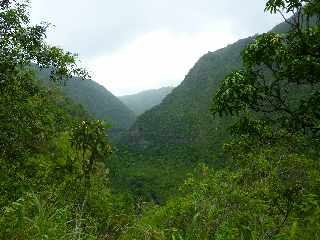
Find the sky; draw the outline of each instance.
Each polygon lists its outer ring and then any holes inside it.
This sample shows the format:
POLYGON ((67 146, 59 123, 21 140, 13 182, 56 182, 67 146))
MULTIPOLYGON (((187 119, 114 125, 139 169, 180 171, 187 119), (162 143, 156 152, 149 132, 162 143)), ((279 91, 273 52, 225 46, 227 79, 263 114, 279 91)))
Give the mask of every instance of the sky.
POLYGON ((209 51, 213 51, 226 46, 240 39, 270 30, 275 25, 282 21, 280 16, 263 12, 266 0, 115 0, 31 0, 31 19, 33 23, 48 22, 52 24, 47 33, 49 43, 78 54, 82 65, 89 71, 93 80, 104 86, 116 96, 131 94, 150 89, 154 89, 166 86, 177 86, 200 57, 209 51))

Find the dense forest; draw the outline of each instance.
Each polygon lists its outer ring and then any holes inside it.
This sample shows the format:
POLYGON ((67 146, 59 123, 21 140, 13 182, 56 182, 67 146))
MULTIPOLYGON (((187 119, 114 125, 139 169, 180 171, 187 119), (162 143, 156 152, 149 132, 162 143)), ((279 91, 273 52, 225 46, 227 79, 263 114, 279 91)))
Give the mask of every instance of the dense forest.
POLYGON ((0 0, 0 240, 42 240, 46 239, 95 240, 133 239, 156 240, 205 240, 272 239, 283 240, 320 239, 320 164, 319 159, 320 135, 320 2, 316 0, 266 0, 265 11, 271 14, 291 14, 290 18, 283 16, 284 22, 268 32, 241 40, 222 49, 205 54, 189 72, 179 86, 163 94, 149 110, 129 109, 106 89, 91 80, 86 70, 78 67, 77 56, 58 47, 50 46, 46 41, 47 23, 31 25, 28 0, 0 0), (137 119, 133 111, 140 114, 137 119))
MULTIPOLYGON (((135 121, 136 117, 132 110, 128 109, 122 102, 109 91, 99 84, 91 80, 85 79, 69 78, 63 85, 57 86, 60 89, 61 93, 75 102, 80 104, 91 114, 96 118, 107 122, 113 126, 113 128, 128 129, 135 121)), ((37 72, 39 80, 47 84, 49 83, 49 71, 41 70, 37 72)))
POLYGON ((65 78, 62 79, 63 83, 58 85, 50 81, 50 71, 48 68, 44 69, 40 69, 35 66, 36 78, 42 85, 48 85, 52 88, 56 88, 62 95, 78 104, 81 104, 86 112, 87 112, 93 117, 104 121, 113 127, 109 131, 112 140, 116 140, 124 132, 129 129, 136 119, 135 113, 131 110, 109 91, 99 84, 92 80, 73 77, 66 80, 65 78))

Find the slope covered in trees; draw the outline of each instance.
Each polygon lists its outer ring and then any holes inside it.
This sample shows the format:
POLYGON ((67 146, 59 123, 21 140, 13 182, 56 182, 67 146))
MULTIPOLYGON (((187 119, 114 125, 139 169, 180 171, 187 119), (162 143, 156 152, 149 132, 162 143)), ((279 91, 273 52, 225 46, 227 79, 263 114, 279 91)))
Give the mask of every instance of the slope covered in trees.
POLYGON ((62 92, 72 99, 76 102, 82 104, 95 118, 103 120, 110 124, 115 128, 119 128, 128 129, 134 122, 136 118, 134 113, 127 107, 116 97, 104 87, 97 83, 91 80, 86 80, 80 81, 76 79, 72 79, 67 82, 66 86, 62 87, 62 92))
POLYGON ((149 238, 172 239, 320 239, 320 217, 319 160, 319 124, 320 120, 319 109, 319 62, 320 56, 319 1, 270 1, 266 3, 266 10, 273 13, 284 10, 292 11, 296 16, 289 21, 290 29, 286 34, 265 33, 259 36, 242 51, 243 66, 225 76, 220 83, 213 97, 212 112, 216 118, 236 115, 237 119, 230 126, 228 132, 232 135, 232 139, 225 141, 223 146, 226 165, 222 169, 212 168, 202 164, 187 179, 181 187, 183 196, 173 198, 161 207, 148 208, 136 227, 126 236, 141 238, 149 233, 149 238), (317 16, 315 24, 304 24, 303 17, 317 16))
MULTIPOLYGON (((71 99, 75 102, 82 105, 88 113, 89 113, 94 117, 105 121, 109 124, 111 124, 114 131, 128 129, 132 125, 136 118, 134 113, 126 106, 116 97, 104 87, 92 80, 83 79, 83 80, 73 77, 60 86, 61 92, 66 96, 71 99)), ((45 82, 49 84, 49 78, 50 74, 48 70, 39 70, 38 78, 45 82)))
MULTIPOLYGON (((226 127, 237 117, 231 116, 218 119, 212 117, 210 112, 211 104, 210 96, 215 93, 220 83, 229 72, 242 66, 241 53, 245 47, 258 36, 253 36, 239 41, 215 52, 209 52, 199 59, 199 60, 189 72, 182 83, 177 87, 156 107, 138 117, 136 122, 129 131, 128 136, 123 139, 124 144, 152 152, 156 152, 163 147, 175 150, 179 148, 186 149, 191 149, 191 152, 195 154, 197 158, 203 154, 216 154, 221 145, 228 137, 228 133, 226 127)), ((282 22, 269 31, 277 33, 284 33, 290 30, 290 26, 287 22, 282 22)), ((310 17, 310 25, 315 23, 315 17, 310 17)), ((305 18, 304 18, 303 24, 307 23, 305 18)))
POLYGON ((201 58, 189 72, 182 83, 177 87, 157 106, 138 117, 137 121, 130 130, 128 138, 123 141, 127 144, 144 149, 167 147, 172 148, 190 148, 195 149, 197 157, 205 149, 218 149, 223 140, 226 136, 225 126, 229 119, 214 119, 209 111, 211 104, 211 99, 212 93, 216 90, 219 83, 227 73, 241 66, 240 53, 243 49, 254 38, 248 38, 239 41, 222 49, 208 53, 201 58))
POLYGON ((217 167, 224 164, 224 156, 222 152, 222 144, 231 137, 227 129, 237 116, 226 116, 222 118, 214 118, 210 111, 212 103, 212 96, 217 90, 220 83, 229 72, 241 67, 241 52, 249 43, 253 41, 255 37, 248 37, 215 52, 209 52, 202 57, 198 61, 186 76, 183 82, 164 98, 161 103, 138 117, 136 122, 129 130, 128 134, 121 139, 124 149, 128 148, 130 153, 137 153, 129 156, 122 155, 111 162, 116 170, 112 174, 112 179, 119 189, 136 192, 147 198, 154 198, 162 200, 173 192, 177 191, 177 185, 183 182, 187 174, 201 162, 217 167), (144 155, 141 159, 140 154, 144 155))
POLYGON ((163 87, 163 88, 144 91, 136 94, 131 95, 119 96, 118 98, 130 109, 138 116, 155 106, 160 104, 165 97, 173 90, 173 87, 163 87))
MULTIPOLYGON (((210 111, 212 104, 212 96, 217 90, 222 80, 232 71, 242 66, 241 53, 258 36, 254 36, 239 41, 215 52, 209 52, 200 59, 190 71, 181 85, 177 87, 157 106, 138 117, 137 121, 129 131, 128 136, 122 139, 122 143, 132 152, 138 151, 137 155, 143 154, 144 158, 132 156, 117 160, 115 182, 124 184, 126 190, 139 187, 139 192, 143 195, 155 195, 157 199, 167 195, 167 192, 175 192, 177 185, 168 183, 166 178, 173 178, 173 182, 182 182, 186 174, 200 162, 204 162, 209 165, 217 168, 225 164, 225 156, 222 152, 222 147, 225 142, 233 137, 228 129, 238 118, 238 116, 224 116, 220 118, 213 117, 210 111), (139 169, 143 169, 142 174, 139 169), (152 191, 156 189, 156 193, 152 191)), ((281 23, 269 32, 287 32, 290 28, 289 23, 281 23)))
POLYGON ((182 184, 187 174, 201 162, 217 167, 224 164, 224 157, 222 151, 222 146, 225 140, 229 139, 230 135, 227 130, 230 124, 237 117, 214 118, 210 111, 212 100, 212 95, 217 89, 220 83, 229 72, 241 66, 240 53, 254 38, 247 38, 214 52, 209 52, 201 58, 189 72, 183 82, 177 87, 157 106, 141 115, 130 129, 127 135, 122 138, 120 148, 129 150, 128 156, 120 152, 118 157, 111 161, 111 166, 115 169, 111 174, 111 179, 118 189, 140 195, 145 199, 151 199, 162 202, 177 191, 179 184, 182 184))

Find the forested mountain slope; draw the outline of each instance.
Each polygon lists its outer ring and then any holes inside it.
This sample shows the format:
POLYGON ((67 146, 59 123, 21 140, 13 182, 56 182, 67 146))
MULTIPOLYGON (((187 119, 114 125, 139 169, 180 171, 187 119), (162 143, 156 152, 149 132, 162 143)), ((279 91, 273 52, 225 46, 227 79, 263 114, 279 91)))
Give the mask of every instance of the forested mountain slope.
MULTIPOLYGON (((209 52, 199 59, 198 61, 186 76, 183 82, 177 87, 163 100, 161 104, 139 116, 136 122, 130 130, 128 136, 122 141, 126 144, 143 149, 150 149, 151 151, 162 148, 162 146, 176 148, 191 148, 197 152, 197 155, 213 149, 220 149, 220 145, 228 136, 225 126, 230 125, 231 118, 213 118, 210 112, 210 107, 212 103, 212 97, 222 79, 233 70, 241 67, 241 51, 257 36, 253 36, 239 41, 215 52, 209 52)), ((274 27, 271 32, 281 33, 289 31, 289 25, 284 22, 274 27)))
MULTIPOLYGON (((67 80, 65 84, 61 85, 61 90, 66 96, 70 98, 77 103, 81 104, 85 109, 87 111, 96 118, 99 119, 104 120, 106 123, 111 124, 114 129, 128 129, 132 125, 135 120, 135 114, 116 97, 104 87, 92 80, 83 80, 76 78, 72 78, 67 80)), ((48 81, 48 71, 41 70, 38 76, 41 80, 48 81)))
POLYGON ((241 50, 254 38, 250 37, 239 41, 215 52, 209 52, 202 57, 189 72, 182 83, 176 88, 163 100, 161 104, 153 108, 140 116, 129 132, 129 136, 123 142, 135 148, 146 149, 161 149, 162 147, 185 148, 190 148, 197 149, 198 153, 203 153, 207 149, 213 149, 223 141, 226 137, 225 127, 230 119, 213 118, 210 112, 210 107, 212 99, 212 95, 216 89, 219 83, 225 76, 229 72, 241 66, 240 55, 241 50))
POLYGON ((129 109, 117 98, 110 92, 105 88, 97 83, 91 80, 87 80, 71 79, 67 83, 62 89, 64 93, 76 102, 81 104, 92 114, 98 119, 101 119, 112 125, 116 128, 121 128, 128 129, 134 121, 135 117, 134 113, 129 109))
POLYGON ((147 90, 136 94, 121 96, 118 97, 121 101, 133 111, 136 115, 140 115, 146 111, 157 105, 161 103, 164 98, 175 88, 171 87, 162 87, 164 88, 147 90))

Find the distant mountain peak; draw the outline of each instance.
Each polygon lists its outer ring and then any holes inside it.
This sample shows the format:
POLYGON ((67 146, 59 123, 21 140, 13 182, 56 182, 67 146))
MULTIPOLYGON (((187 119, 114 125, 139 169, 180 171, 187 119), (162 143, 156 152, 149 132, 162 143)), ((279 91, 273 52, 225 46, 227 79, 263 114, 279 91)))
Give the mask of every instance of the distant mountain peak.
POLYGON ((159 105, 162 101, 174 88, 172 87, 161 87, 163 88, 146 90, 135 94, 127 95, 118 97, 123 103, 137 115, 140 115, 150 109, 157 105, 159 105))

